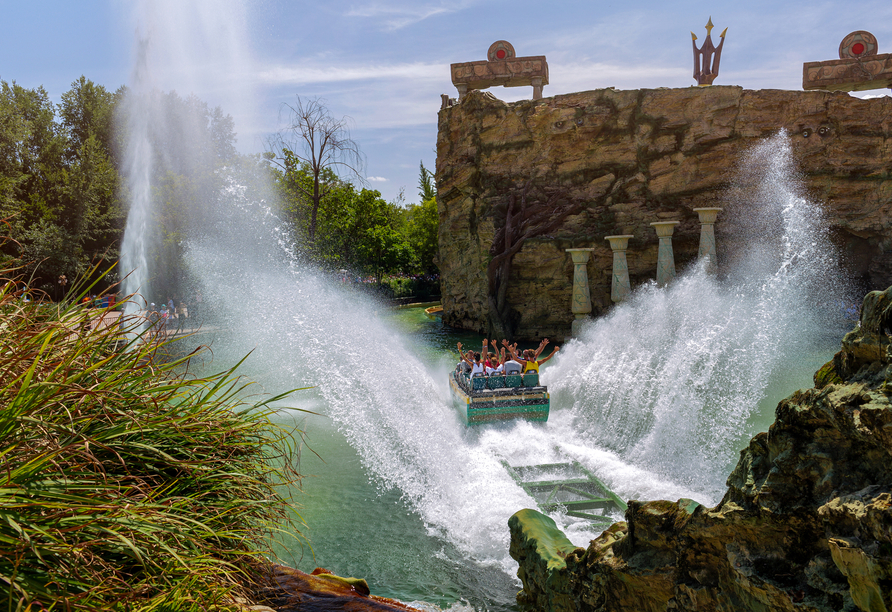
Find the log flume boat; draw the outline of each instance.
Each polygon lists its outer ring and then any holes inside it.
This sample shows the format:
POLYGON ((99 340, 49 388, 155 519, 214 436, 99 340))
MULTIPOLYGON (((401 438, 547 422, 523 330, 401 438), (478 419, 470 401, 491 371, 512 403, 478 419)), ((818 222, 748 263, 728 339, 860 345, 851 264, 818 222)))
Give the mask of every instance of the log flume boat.
POLYGON ((538 373, 479 376, 471 377, 463 371, 460 363, 450 375, 450 385, 454 402, 467 425, 475 425, 517 419, 546 422, 549 416, 550 398, 546 385, 540 385, 538 373))

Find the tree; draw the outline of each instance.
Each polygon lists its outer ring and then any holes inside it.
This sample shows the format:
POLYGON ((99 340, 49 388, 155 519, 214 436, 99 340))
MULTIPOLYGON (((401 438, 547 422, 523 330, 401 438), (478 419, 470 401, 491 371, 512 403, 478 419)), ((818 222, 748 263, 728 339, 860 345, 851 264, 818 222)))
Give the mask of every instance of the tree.
POLYGON ((114 108, 124 93, 120 90, 116 93, 109 92, 102 86, 98 86, 82 75, 78 80, 74 81, 70 90, 62 95, 59 111, 63 126, 68 132, 69 145, 68 156, 72 158, 91 136, 98 140, 108 154, 112 153, 112 137, 114 129, 114 108))
POLYGON ((399 207, 382 199, 379 191, 362 189, 352 201, 352 233, 355 237, 357 256, 356 267, 374 274, 377 282, 381 282, 383 274, 405 271, 409 264, 411 252, 401 228, 402 215, 399 207))
POLYGON ((206 230, 208 221, 215 217, 221 204, 221 191, 226 186, 226 173, 241 162, 236 150, 233 118, 217 107, 212 108, 194 95, 184 97, 174 92, 153 91, 142 93, 124 89, 117 124, 121 142, 135 142, 130 130, 145 130, 144 137, 150 143, 148 160, 134 158, 132 151, 122 160, 121 169, 126 188, 132 188, 139 173, 148 168, 150 185, 147 230, 141 237, 146 245, 147 268, 151 275, 148 285, 141 287, 141 291, 152 295, 152 299, 174 296, 183 290, 186 272, 182 262, 186 237, 199 235, 206 230), (146 118, 145 126, 135 119, 146 118))
POLYGON ((364 158, 357 143, 350 138, 347 116, 336 120, 320 98, 304 100, 298 96, 295 105, 285 105, 289 112, 289 125, 272 138, 268 145, 276 152, 279 165, 285 170, 286 179, 296 169, 306 167, 311 178, 311 185, 307 187, 296 181, 293 186, 309 199, 311 211, 307 238, 311 244, 315 241, 319 208, 322 202, 339 183, 330 177, 341 179, 354 175, 361 183, 364 158))
POLYGON ((419 192, 422 202, 437 198, 436 197, 437 193, 433 175, 429 170, 425 168, 422 161, 420 165, 419 192))
POLYGON ((490 251, 491 259, 487 267, 488 285, 488 336, 509 337, 513 336, 513 327, 506 299, 513 259, 527 240, 547 234, 559 227, 568 216, 579 213, 583 208, 581 203, 570 199, 565 188, 545 188, 532 192, 532 178, 520 190, 512 188, 504 199, 491 210, 496 224, 490 251))
POLYGON ((81 77, 63 97, 58 109, 62 121, 56 119, 56 108, 43 88, 28 90, 14 83, 0 82, 0 218, 9 219, 8 234, 12 239, 4 244, 7 254, 23 257, 27 271, 36 286, 51 284, 61 274, 75 276, 90 269, 90 261, 108 252, 120 235, 120 208, 117 201, 118 175, 109 155, 108 144, 115 97, 81 77))
POLYGON ((438 270, 435 262, 438 254, 438 215, 436 199, 431 197, 420 204, 410 205, 406 211, 405 229, 406 239, 411 249, 415 271, 422 274, 436 274, 438 270))

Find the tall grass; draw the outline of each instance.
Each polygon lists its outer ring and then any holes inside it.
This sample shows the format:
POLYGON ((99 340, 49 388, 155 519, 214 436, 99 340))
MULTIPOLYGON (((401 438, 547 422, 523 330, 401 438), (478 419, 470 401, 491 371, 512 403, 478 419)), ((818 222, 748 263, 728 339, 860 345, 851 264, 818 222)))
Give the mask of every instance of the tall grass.
POLYGON ((128 339, 127 331, 136 332, 138 320, 125 320, 123 327, 94 325, 101 310, 71 305, 26 303, 8 278, 13 270, 0 265, 0 594, 0 610, 179 610, 236 609, 232 598, 246 596, 245 587, 262 567, 271 531, 297 532, 289 519, 288 502, 277 495, 278 485, 294 479, 292 434, 271 423, 269 404, 281 397, 246 404, 246 387, 231 371, 200 377, 189 373, 190 357, 162 360, 163 339, 145 332, 138 339, 128 339))

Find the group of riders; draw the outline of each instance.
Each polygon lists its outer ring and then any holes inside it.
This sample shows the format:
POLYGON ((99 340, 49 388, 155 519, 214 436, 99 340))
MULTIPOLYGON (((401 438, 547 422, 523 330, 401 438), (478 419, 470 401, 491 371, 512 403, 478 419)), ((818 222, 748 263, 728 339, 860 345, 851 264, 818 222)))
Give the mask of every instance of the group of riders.
POLYGON ((503 347, 499 348, 496 340, 483 339, 481 351, 463 351, 461 342, 457 343, 457 348, 461 359, 459 366, 473 377, 477 376, 509 374, 525 374, 529 372, 538 372, 539 366, 551 359, 561 347, 555 346, 550 354, 543 359, 539 359, 542 352, 549 343, 547 338, 541 341, 538 349, 525 349, 521 353, 517 353, 517 343, 510 344, 507 340, 500 341, 503 347), (489 352, 488 347, 491 343, 494 352, 489 352))

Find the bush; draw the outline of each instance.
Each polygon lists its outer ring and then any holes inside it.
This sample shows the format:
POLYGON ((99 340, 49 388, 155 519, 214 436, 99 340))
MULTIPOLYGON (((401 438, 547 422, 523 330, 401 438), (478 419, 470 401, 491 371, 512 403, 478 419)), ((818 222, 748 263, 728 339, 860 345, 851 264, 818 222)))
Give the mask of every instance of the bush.
POLYGON ((381 294, 390 299, 394 299, 410 297, 416 297, 420 301, 426 301, 440 296, 439 277, 419 277, 385 277, 381 283, 381 294))
POLYGON ((117 610, 196 610, 237 608, 232 597, 246 597, 245 587, 263 566, 271 532, 292 531, 287 502, 278 495, 279 485, 299 477, 292 469, 292 434, 271 423, 269 403, 282 397, 246 403, 246 386, 229 371, 200 378, 189 373, 190 356, 164 361, 164 341, 145 332, 137 339, 126 340, 139 321, 125 319, 123 327, 96 325, 96 316, 109 311, 62 304, 42 305, 20 299, 7 267, 0 271, 0 591, 4 609, 117 610))

